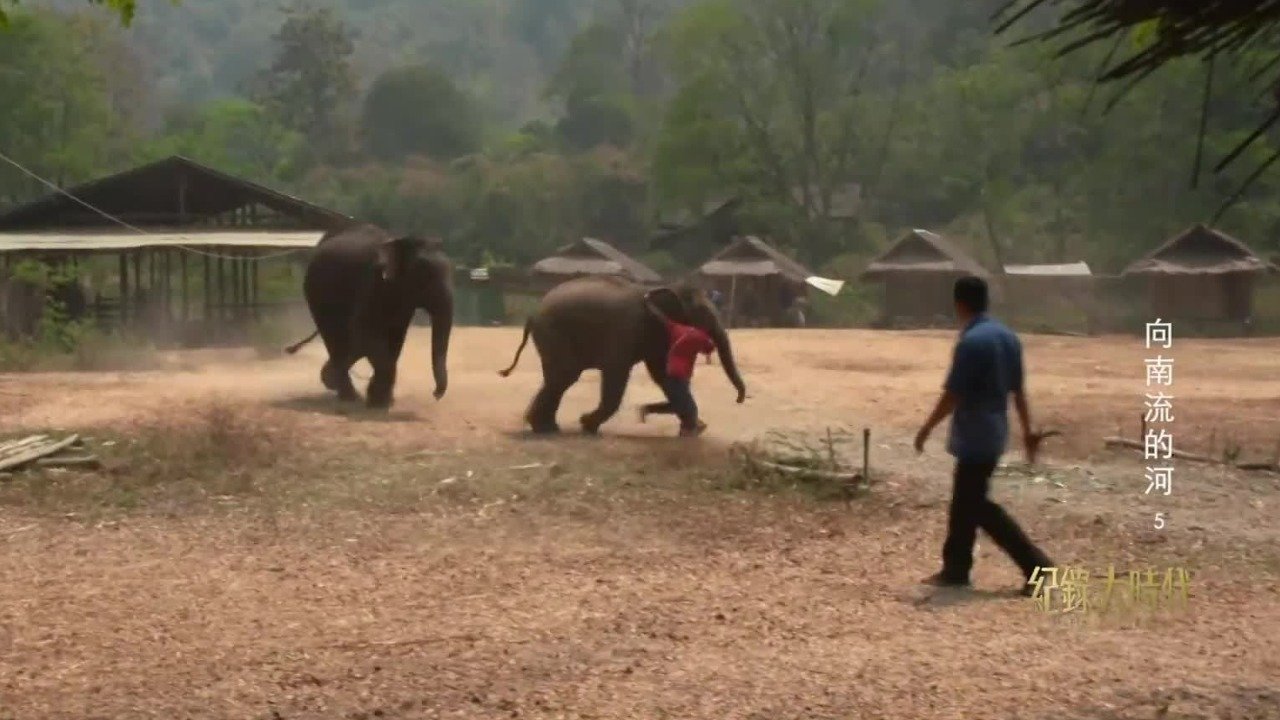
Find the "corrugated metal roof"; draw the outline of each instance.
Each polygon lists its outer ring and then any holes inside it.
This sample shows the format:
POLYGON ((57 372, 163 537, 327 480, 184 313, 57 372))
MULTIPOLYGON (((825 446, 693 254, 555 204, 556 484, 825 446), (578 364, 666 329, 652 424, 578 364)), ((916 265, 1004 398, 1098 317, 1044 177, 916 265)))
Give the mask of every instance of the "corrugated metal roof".
POLYGON ((1074 263, 1052 264, 1005 265, 1005 274, 1014 275, 1057 276, 1089 276, 1093 274, 1085 261, 1080 261, 1074 263))
POLYGON ((31 250, 89 251, 181 246, 202 247, 226 246, 270 248, 311 248, 316 246, 325 233, 319 230, 303 231, 254 231, 187 232, 181 233, 121 233, 99 232, 70 233, 66 232, 31 233, 0 233, 0 252, 31 250))

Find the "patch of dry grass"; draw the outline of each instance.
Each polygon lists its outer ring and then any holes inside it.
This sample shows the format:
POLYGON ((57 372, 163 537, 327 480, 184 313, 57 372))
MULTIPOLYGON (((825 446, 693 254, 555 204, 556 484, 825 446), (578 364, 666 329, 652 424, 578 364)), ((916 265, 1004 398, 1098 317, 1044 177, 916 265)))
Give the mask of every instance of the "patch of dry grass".
MULTIPOLYGON (((102 469, 87 471, 35 469, 18 473, 0 485, 0 503, 40 510, 69 512, 150 507, 170 510, 187 509, 263 493, 305 464, 306 453, 295 428, 279 418, 269 418, 254 408, 219 402, 167 411, 129 427, 81 429, 88 451, 97 454, 103 462, 102 469)), ((49 434, 67 433, 63 429, 49 434)))
POLYGON ((61 371, 94 372, 145 371, 162 369, 162 358, 150 344, 131 338, 89 330, 85 330, 77 333, 70 349, 32 341, 0 341, 0 372, 38 372, 61 371))

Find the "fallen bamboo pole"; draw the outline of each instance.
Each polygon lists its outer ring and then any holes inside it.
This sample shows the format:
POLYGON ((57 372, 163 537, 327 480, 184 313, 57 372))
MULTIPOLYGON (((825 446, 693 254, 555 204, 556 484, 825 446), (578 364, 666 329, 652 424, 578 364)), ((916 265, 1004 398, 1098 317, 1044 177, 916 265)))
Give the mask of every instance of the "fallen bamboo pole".
POLYGON ((41 441, 48 439, 47 435, 35 435, 8 443, 0 446, 0 457, 8 456, 41 441))
MULTIPOLYGON (((1280 472, 1280 463, 1274 462, 1248 462, 1234 463, 1204 455, 1201 455, 1174 450, 1173 457, 1194 462, 1222 465, 1248 471, 1261 471, 1280 472)), ((1121 447, 1144 450, 1144 444, 1127 438, 1115 437, 1108 437, 1103 439, 1107 447, 1121 447)))
POLYGON ((787 475, 799 477, 805 477, 842 482, 854 482, 861 479, 862 475, 857 472, 840 472, 790 466, 766 461, 752 459, 751 463, 787 475))
MULTIPOLYGON (((1118 437, 1109 437, 1103 439, 1107 447, 1123 447, 1140 450, 1145 450, 1145 445, 1141 442, 1118 437)), ((1215 464, 1226 464, 1219 460, 1206 456, 1189 453, 1177 450, 1173 450, 1172 455, 1176 458, 1197 462, 1201 462, 1215 464)))
POLYGON ((34 462, 37 467, 52 468, 101 468, 101 461, 97 456, 91 455, 84 456, 54 457, 46 457, 35 460, 34 462))
POLYGON ((0 471, 21 467, 31 462, 54 454, 74 444, 79 439, 79 435, 72 435, 62 440, 49 444, 39 446, 0 460, 0 471))

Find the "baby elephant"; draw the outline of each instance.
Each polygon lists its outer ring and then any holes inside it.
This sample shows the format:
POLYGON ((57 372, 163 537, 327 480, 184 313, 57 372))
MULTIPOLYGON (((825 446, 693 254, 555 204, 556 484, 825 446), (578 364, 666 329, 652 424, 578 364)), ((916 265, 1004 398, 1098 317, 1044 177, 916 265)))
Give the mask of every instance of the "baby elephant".
MULTIPOLYGON (((592 434, 619 409, 634 364, 643 362, 653 380, 661 387, 665 379, 668 337, 662 321, 645 307, 646 287, 620 277, 586 277, 563 282, 544 296, 535 314, 526 322, 523 337, 511 366, 499 373, 505 377, 515 368, 531 334, 542 361, 543 383, 526 412, 525 420, 535 433, 558 433, 556 414, 564 393, 589 369, 600 370, 602 377, 600 405, 579 419, 584 432, 592 434)), ((700 289, 679 285, 654 291, 650 296, 666 316, 682 324, 695 326, 705 331, 715 344, 722 368, 737 391, 737 402, 742 403, 747 393, 739 375, 729 338, 712 303, 700 289)))

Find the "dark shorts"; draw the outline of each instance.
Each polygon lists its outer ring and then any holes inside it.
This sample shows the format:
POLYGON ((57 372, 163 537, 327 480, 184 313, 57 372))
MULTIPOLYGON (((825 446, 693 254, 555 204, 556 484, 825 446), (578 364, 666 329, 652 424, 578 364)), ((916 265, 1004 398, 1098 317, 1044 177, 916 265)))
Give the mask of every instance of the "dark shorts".
POLYGON ((667 377, 663 383, 663 390, 674 413, 680 418, 683 427, 691 427, 696 423, 698 416, 698 409, 691 391, 690 380, 672 377, 667 377))

